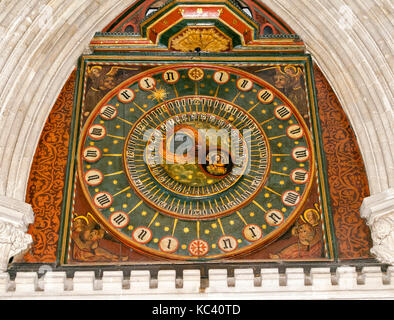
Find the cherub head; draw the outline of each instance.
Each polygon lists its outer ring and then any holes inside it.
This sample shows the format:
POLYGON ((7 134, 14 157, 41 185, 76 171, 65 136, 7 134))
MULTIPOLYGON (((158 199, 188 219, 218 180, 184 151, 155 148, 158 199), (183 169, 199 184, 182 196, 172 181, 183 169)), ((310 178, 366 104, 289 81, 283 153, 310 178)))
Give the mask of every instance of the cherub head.
POLYGON ((105 77, 100 83, 100 89, 103 90, 110 90, 114 88, 115 86, 115 78, 112 76, 105 76, 105 77))
POLYGON ((301 244, 306 245, 310 245, 312 242, 316 234, 315 228, 314 228, 309 224, 303 224, 298 227, 297 232, 298 237, 301 244))
POLYGON ((274 83, 275 87, 279 89, 283 89, 285 88, 287 84, 287 80, 286 75, 279 72, 277 72, 274 76, 274 83))
POLYGON ((284 68, 286 74, 289 78, 290 79, 289 82, 291 87, 297 87, 301 85, 301 77, 303 74, 302 70, 300 67, 292 66, 294 65, 289 65, 284 68))
POLYGON ((98 224, 94 223, 93 226, 88 226, 81 234, 81 239, 86 242, 87 241, 97 241, 103 238, 105 233, 105 232, 98 224))
POLYGON ((93 66, 93 68, 92 66, 88 72, 89 76, 92 78, 99 78, 101 76, 102 68, 101 66, 93 66))
POLYGON ((277 66, 276 71, 273 77, 274 85, 276 88, 283 92, 286 91, 290 87, 292 79, 290 75, 288 73, 284 72, 282 68, 277 66))
POLYGON ((319 212, 313 209, 309 209, 305 211, 303 215, 304 220, 306 221, 313 226, 317 226, 320 220, 319 212))
POLYGON ((86 217, 82 216, 79 216, 75 218, 73 222, 73 231, 78 232, 80 232, 85 229, 88 225, 88 221, 86 217))
POLYGON ((299 219, 296 224, 293 228, 292 231, 292 235, 298 237, 300 243, 307 246, 311 245, 317 233, 316 228, 307 222, 304 222, 303 219, 299 219))

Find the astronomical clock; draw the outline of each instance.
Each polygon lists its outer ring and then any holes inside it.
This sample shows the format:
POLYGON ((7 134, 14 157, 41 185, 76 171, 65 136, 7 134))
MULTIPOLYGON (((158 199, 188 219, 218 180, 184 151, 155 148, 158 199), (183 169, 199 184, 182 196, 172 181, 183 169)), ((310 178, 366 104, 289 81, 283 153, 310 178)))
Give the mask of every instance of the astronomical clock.
POLYGON ((280 23, 264 25, 253 18, 249 11, 232 1, 171 1, 153 10, 130 32, 97 33, 91 42, 92 53, 81 57, 78 67, 62 218, 61 252, 59 258, 63 264, 87 262, 121 261, 125 263, 152 262, 263 261, 277 259, 331 260, 334 253, 325 171, 325 159, 320 138, 321 134, 311 58, 305 51, 303 42, 297 35, 282 31, 280 23), (300 255, 300 247, 307 248, 304 255, 300 255))

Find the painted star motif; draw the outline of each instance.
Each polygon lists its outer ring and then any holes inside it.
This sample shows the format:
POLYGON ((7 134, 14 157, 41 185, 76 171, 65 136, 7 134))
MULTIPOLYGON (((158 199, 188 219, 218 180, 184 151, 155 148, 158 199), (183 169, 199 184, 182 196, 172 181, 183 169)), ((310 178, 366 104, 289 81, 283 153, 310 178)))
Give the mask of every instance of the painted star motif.
POLYGON ((207 242, 203 240, 198 239, 196 240, 195 240, 190 244, 189 249, 190 253, 195 256, 203 256, 208 253, 209 247, 209 246, 207 242))
POLYGON ((159 89, 155 88, 153 92, 152 90, 152 96, 149 96, 150 99, 154 99, 158 101, 159 102, 164 101, 167 96, 167 92, 162 88, 159 89))

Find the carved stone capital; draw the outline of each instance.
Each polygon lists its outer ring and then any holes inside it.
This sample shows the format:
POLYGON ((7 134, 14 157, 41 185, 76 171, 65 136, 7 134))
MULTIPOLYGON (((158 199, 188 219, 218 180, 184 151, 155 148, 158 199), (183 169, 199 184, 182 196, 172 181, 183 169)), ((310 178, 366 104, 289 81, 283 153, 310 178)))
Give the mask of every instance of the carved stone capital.
POLYGON ((394 264, 394 188, 393 188, 364 199, 360 212, 362 218, 366 219, 368 225, 371 229, 371 234, 373 242, 373 247, 370 252, 375 255, 377 259, 383 263, 394 264))
POLYGON ((29 224, 33 223, 34 215, 31 206, 24 202, 2 196, 0 196, 0 272, 6 270, 10 258, 26 250, 32 242, 32 236, 26 233, 29 224))
POLYGON ((10 258, 22 252, 27 249, 32 242, 32 237, 28 234, 11 224, 7 223, 0 222, 0 270, 3 271, 7 269, 8 262, 10 258))

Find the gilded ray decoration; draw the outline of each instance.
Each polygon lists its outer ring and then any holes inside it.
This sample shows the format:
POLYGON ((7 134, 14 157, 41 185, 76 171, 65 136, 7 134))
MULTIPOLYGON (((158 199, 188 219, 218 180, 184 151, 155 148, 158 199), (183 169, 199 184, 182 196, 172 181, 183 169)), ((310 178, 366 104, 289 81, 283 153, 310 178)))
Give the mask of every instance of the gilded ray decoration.
POLYGON ((179 34, 174 36, 172 40, 170 40, 170 48, 177 51, 186 52, 200 51, 209 52, 222 52, 231 50, 232 46, 232 42, 230 38, 227 37, 214 27, 208 28, 197 28, 189 27, 184 30, 179 34))

